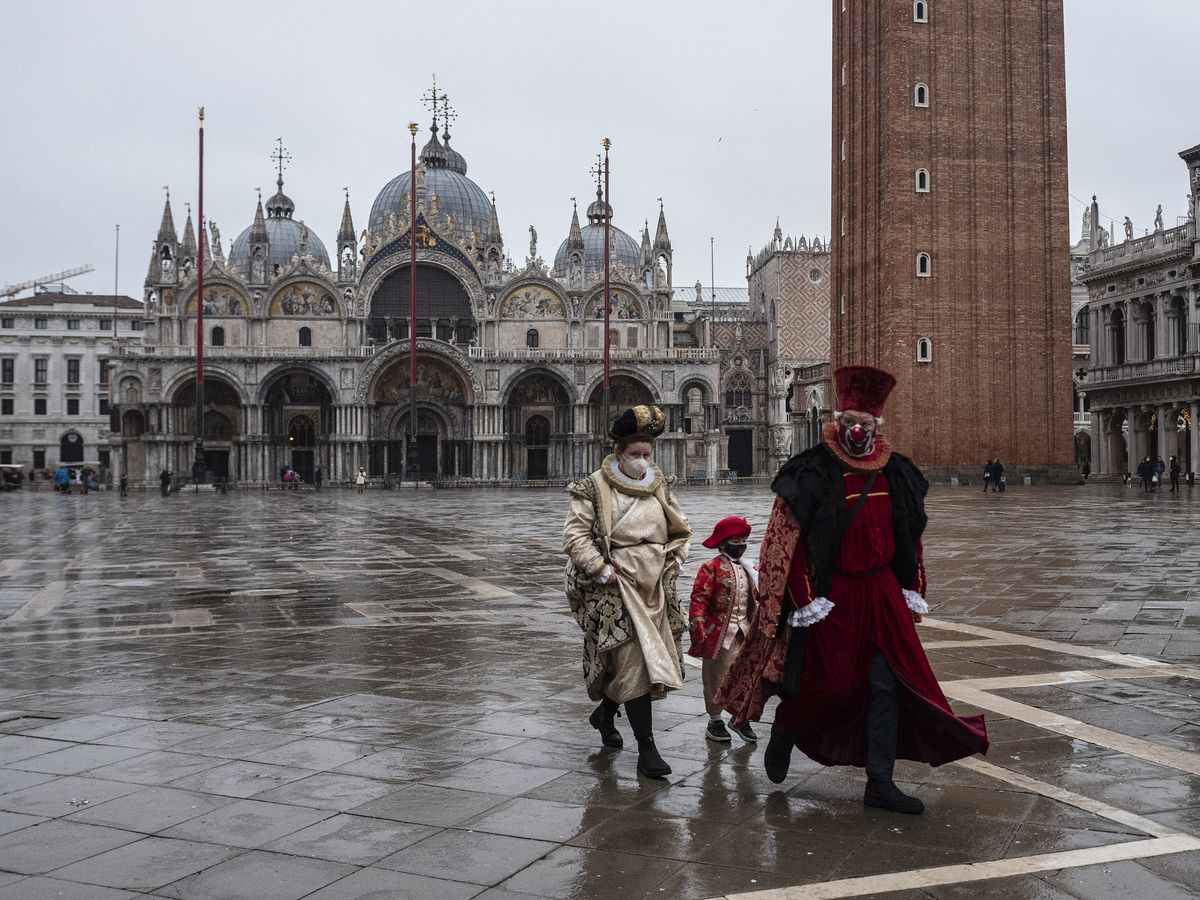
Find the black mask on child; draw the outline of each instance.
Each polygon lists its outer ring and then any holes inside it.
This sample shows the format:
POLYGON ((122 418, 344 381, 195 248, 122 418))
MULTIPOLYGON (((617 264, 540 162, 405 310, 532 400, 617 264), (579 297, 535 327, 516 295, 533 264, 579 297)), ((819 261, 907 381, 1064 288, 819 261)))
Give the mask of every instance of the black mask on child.
POLYGON ((724 551, 727 556, 734 560, 738 560, 744 553, 746 549, 746 545, 726 545, 724 551))

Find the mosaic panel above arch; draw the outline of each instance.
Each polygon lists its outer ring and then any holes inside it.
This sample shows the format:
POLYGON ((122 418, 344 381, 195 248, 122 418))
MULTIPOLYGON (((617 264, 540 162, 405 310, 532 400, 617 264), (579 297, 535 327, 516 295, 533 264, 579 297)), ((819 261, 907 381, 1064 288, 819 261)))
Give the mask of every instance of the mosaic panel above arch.
POLYGON ((526 285, 515 290, 504 299, 500 311, 500 317, 508 319, 567 319, 567 309, 562 299, 548 288, 538 285, 526 285))
MULTIPOLYGON (((249 305, 247 299, 232 288, 221 285, 205 288, 204 295, 205 300, 204 311, 204 316, 247 316, 249 312, 249 305)), ((196 301, 194 292, 185 307, 185 315, 196 315, 196 301)))
POLYGON ((273 317, 333 317, 339 314, 337 301, 325 287, 311 282, 297 282, 286 286, 277 293, 271 302, 269 315, 273 317))
MULTIPOLYGON (((417 384, 418 400, 430 399, 447 403, 462 403, 466 401, 466 390, 463 377, 447 363, 437 358, 425 357, 417 360, 417 384)), ((409 395, 409 368, 407 359, 400 359, 381 374, 375 386, 374 396, 375 402, 394 403, 407 403, 409 395)))
MULTIPOLYGON (((643 318, 643 310, 640 302, 631 292, 614 287, 610 292, 610 320, 635 320, 643 318)), ((602 319, 604 312, 601 296, 596 296, 589 304, 587 317, 591 319, 602 319)))

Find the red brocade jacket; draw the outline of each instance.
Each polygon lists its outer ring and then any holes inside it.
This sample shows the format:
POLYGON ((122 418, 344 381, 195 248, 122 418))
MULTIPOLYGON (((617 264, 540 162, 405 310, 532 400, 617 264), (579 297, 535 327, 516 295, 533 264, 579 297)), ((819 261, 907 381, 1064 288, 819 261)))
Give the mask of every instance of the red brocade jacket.
MULTIPOLYGON (((701 566, 694 581, 689 611, 689 624, 691 643, 688 654, 696 658, 715 659, 720 655, 722 637, 726 632, 736 599, 737 571, 741 566, 722 555, 718 555, 701 566)), ((752 580, 745 574, 749 582, 749 597, 746 614, 748 623, 753 622, 757 601, 757 591, 752 580)))

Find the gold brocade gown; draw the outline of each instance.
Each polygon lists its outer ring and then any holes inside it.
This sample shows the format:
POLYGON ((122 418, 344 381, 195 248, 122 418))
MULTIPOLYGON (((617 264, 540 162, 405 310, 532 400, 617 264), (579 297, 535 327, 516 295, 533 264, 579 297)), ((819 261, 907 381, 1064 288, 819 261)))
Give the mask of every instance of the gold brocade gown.
POLYGON ((663 476, 655 467, 639 482, 621 474, 610 457, 593 476, 607 495, 612 524, 609 533, 610 559, 606 562, 596 548, 593 536, 598 513, 595 504, 581 497, 573 497, 570 515, 564 529, 564 547, 578 568, 596 578, 610 562, 616 575, 623 604, 637 637, 603 654, 605 675, 603 694, 620 704, 650 692, 655 699, 683 686, 682 665, 679 649, 668 619, 665 580, 675 578, 676 560, 685 560, 691 530, 672 492, 663 488, 663 476))

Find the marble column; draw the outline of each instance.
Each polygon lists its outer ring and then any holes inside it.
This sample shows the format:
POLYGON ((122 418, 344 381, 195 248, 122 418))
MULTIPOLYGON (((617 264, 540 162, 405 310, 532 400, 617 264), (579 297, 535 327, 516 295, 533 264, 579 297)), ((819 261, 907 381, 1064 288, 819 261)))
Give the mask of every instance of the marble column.
POLYGON ((1200 403, 1193 401, 1189 405, 1189 411, 1191 420, 1189 430, 1189 459, 1187 463, 1187 471, 1194 472, 1200 471, 1200 432, 1198 422, 1200 418, 1200 403))

